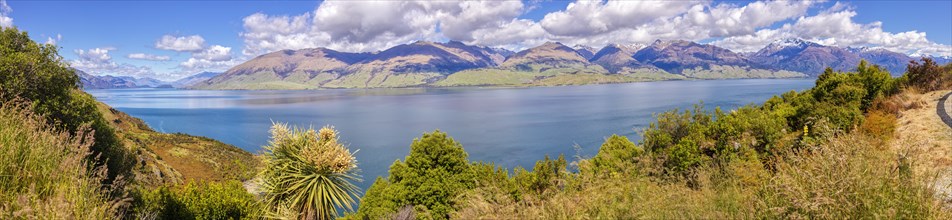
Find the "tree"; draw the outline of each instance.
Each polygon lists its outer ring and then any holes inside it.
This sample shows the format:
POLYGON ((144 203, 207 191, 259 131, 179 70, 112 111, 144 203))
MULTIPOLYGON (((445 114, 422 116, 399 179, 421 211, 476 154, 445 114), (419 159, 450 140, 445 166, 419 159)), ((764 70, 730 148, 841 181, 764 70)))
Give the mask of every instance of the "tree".
POLYGON ((943 70, 930 58, 922 58, 922 63, 913 60, 908 63, 906 77, 909 85, 917 87, 926 91, 932 91, 940 89, 942 87, 943 79, 943 70))
POLYGON ((436 219, 445 219, 449 217, 449 213, 455 210, 455 198, 461 195, 464 191, 475 187, 476 179, 473 169, 467 158, 468 156, 461 145, 446 134, 437 130, 413 141, 410 147, 410 154, 405 158, 405 162, 397 160, 390 168, 388 181, 377 181, 369 189, 358 212, 358 216, 374 219, 387 218, 388 214, 396 212, 396 208, 410 206, 414 207, 419 216, 426 216, 436 219))
POLYGON ((296 128, 292 129, 283 124, 276 124, 271 128, 272 139, 269 145, 265 147, 265 168, 261 175, 266 201, 272 208, 270 215, 300 219, 332 219, 338 216, 338 208, 352 210, 359 190, 352 182, 361 181, 357 173, 357 163, 351 151, 338 142, 337 131, 330 127, 325 127, 317 131, 310 129, 305 130, 296 128))

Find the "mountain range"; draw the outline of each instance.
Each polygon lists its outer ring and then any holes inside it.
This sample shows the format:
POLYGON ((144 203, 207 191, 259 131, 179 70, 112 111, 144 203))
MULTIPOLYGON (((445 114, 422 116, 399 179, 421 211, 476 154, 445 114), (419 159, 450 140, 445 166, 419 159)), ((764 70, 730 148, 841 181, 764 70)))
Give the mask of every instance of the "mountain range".
POLYGON ((190 86, 198 82, 203 82, 221 73, 203 72, 174 81, 169 82, 147 77, 138 78, 129 76, 119 76, 105 75, 99 76, 89 74, 80 70, 74 69, 74 70, 79 77, 83 89, 112 89, 135 88, 182 88, 190 86))
POLYGON ((548 42, 536 47, 517 52, 496 48, 469 45, 454 41, 444 43, 424 41, 400 45, 381 51, 369 53, 351 53, 322 48, 277 51, 256 57, 207 80, 190 79, 190 83, 176 84, 199 89, 296 89, 437 86, 480 86, 485 85, 506 86, 557 85, 680 79, 761 78, 814 77, 828 67, 842 71, 852 70, 862 59, 878 65, 896 75, 901 75, 908 62, 917 58, 879 48, 846 48, 824 45, 800 39, 785 39, 772 42, 757 52, 739 53, 713 45, 681 40, 658 40, 650 44, 611 44, 599 49, 578 45, 572 47, 556 42, 548 42))

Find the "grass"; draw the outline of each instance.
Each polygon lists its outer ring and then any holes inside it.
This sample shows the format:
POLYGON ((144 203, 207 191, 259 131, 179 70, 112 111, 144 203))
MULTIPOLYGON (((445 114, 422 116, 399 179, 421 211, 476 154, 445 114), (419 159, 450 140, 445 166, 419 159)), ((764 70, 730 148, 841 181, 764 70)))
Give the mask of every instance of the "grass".
POLYGON ((689 78, 706 79, 721 79, 744 78, 796 78, 805 77, 807 76, 801 73, 781 70, 779 71, 774 71, 759 69, 750 69, 742 67, 732 66, 723 66, 715 65, 706 70, 700 67, 692 69, 685 69, 681 74, 689 78))
POLYGON ((106 177, 103 168, 87 169, 90 162, 86 160, 92 140, 92 136, 87 129, 72 136, 68 133, 52 129, 43 118, 35 115, 25 108, 25 103, 0 103, 0 160, 0 219, 111 219, 117 216, 118 208, 122 206, 122 201, 111 201, 107 198, 109 187, 104 188, 99 184, 106 177))
POLYGON ((493 69, 477 69, 475 70, 465 70, 449 75, 446 79, 436 82, 430 85, 443 87, 456 86, 472 86, 495 85, 519 85, 532 82, 535 78, 543 76, 541 74, 529 72, 519 72, 511 70, 493 69))
POLYGON ((243 181, 252 179, 260 166, 260 159, 248 152, 233 146, 225 144, 213 139, 177 133, 169 134, 156 132, 150 128, 143 121, 111 108, 103 103, 98 103, 99 109, 115 129, 127 146, 137 149, 137 157, 141 161, 136 168, 136 179, 143 185, 160 185, 168 183, 182 183, 194 181, 217 181, 234 180, 243 181))
POLYGON ((915 92, 909 92, 898 95, 897 100, 893 102, 901 109, 897 124, 896 133, 897 140, 890 146, 893 151, 909 154, 917 156, 919 161, 924 161, 916 165, 914 169, 918 174, 935 176, 934 184, 939 194, 939 198, 945 201, 952 201, 952 152, 952 129, 942 123, 936 113, 937 100, 943 95, 952 92, 952 90, 940 90, 923 94, 915 92))
POLYGON ((685 79, 683 76, 665 73, 635 70, 621 74, 603 74, 599 67, 561 68, 544 69, 544 68, 533 66, 533 71, 521 71, 510 69, 499 69, 487 68, 461 71, 450 75, 445 79, 428 85, 441 87, 462 86, 550 86, 596 84, 622 83, 652 81, 678 79, 685 79))
POLYGON ((630 173, 604 176, 582 174, 570 179, 561 192, 547 196, 531 196, 515 201, 505 192, 497 188, 485 187, 474 190, 464 197, 462 209, 453 214, 453 218, 468 219, 727 219, 840 219, 844 218, 903 219, 947 219, 952 216, 933 199, 935 195, 928 184, 930 176, 902 171, 908 160, 893 151, 885 151, 871 147, 873 138, 857 133, 839 136, 813 149, 789 152, 789 158, 778 162, 773 173, 757 162, 736 162, 719 167, 702 168, 695 175, 699 177, 697 183, 658 181, 642 175, 630 173))

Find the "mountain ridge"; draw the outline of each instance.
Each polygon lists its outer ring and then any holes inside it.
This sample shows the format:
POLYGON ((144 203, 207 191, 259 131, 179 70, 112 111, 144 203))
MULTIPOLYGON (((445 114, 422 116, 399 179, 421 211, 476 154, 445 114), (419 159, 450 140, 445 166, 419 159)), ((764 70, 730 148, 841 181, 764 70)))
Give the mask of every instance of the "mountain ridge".
MULTIPOLYGON (((649 44, 634 44, 630 45, 610 44, 598 49, 582 45, 568 46, 558 42, 548 42, 516 52, 498 48, 470 45, 457 41, 441 42, 421 41, 399 45, 381 51, 368 53, 351 53, 322 48, 278 51, 261 55, 208 80, 188 88, 200 89, 305 89, 485 85, 530 85, 553 78, 575 78, 600 79, 589 83, 611 83, 601 79, 616 77, 611 75, 641 74, 640 79, 647 80, 692 78, 707 79, 732 78, 775 78, 816 76, 829 66, 837 70, 849 70, 865 59, 896 74, 901 74, 912 57, 882 49, 843 48, 825 45, 797 38, 776 40, 759 51, 740 53, 714 45, 682 40, 657 40, 649 44)), ((571 80, 584 85, 589 80, 571 80)))

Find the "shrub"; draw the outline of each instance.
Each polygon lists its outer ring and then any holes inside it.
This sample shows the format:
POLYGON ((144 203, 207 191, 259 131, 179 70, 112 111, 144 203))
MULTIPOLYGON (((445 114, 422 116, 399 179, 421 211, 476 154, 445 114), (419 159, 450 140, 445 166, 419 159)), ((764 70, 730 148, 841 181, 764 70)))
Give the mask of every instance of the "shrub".
POLYGON ((350 151, 338 141, 337 131, 330 127, 323 127, 320 131, 297 129, 291 129, 282 124, 277 124, 272 127, 272 139, 264 154, 265 167, 261 175, 264 192, 267 204, 271 207, 268 214, 274 217, 309 219, 331 219, 338 216, 338 207, 351 211, 359 190, 352 182, 361 181, 356 173, 357 162, 350 151))
POLYGON ((910 87, 916 87, 926 92, 938 90, 950 81, 952 81, 952 73, 949 68, 943 68, 939 66, 930 58, 922 58, 921 63, 914 60, 909 63, 907 67, 907 71, 905 75, 906 85, 910 87))
POLYGON ((895 115, 880 111, 872 111, 868 113, 864 122, 859 128, 861 132, 873 138, 870 142, 875 146, 880 147, 884 147, 889 141, 893 139, 897 124, 897 119, 895 115))
POLYGON ((637 162, 637 158, 644 154, 644 150, 640 147, 637 146, 626 137, 617 135, 612 135, 601 145, 597 154, 590 161, 592 166, 593 172, 611 174, 628 173, 630 169, 635 169, 635 165, 637 162))
POLYGON ((434 131, 414 140, 410 147, 410 153, 402 163, 399 159, 390 167, 389 176, 386 181, 378 180, 368 189, 368 193, 363 199, 357 217, 376 219, 385 218, 391 213, 395 213, 397 208, 408 206, 414 207, 418 216, 437 219, 445 219, 449 217, 449 213, 455 210, 456 203, 455 198, 467 190, 475 187, 475 175, 466 153, 460 144, 444 133, 439 131, 434 131))
POLYGON ((241 182, 235 181, 227 181, 225 182, 190 182, 183 185, 163 186, 152 189, 139 189, 134 192, 135 200, 131 215, 139 219, 148 219, 152 218, 165 219, 245 219, 254 218, 260 215, 261 204, 250 194, 246 191, 241 182))

